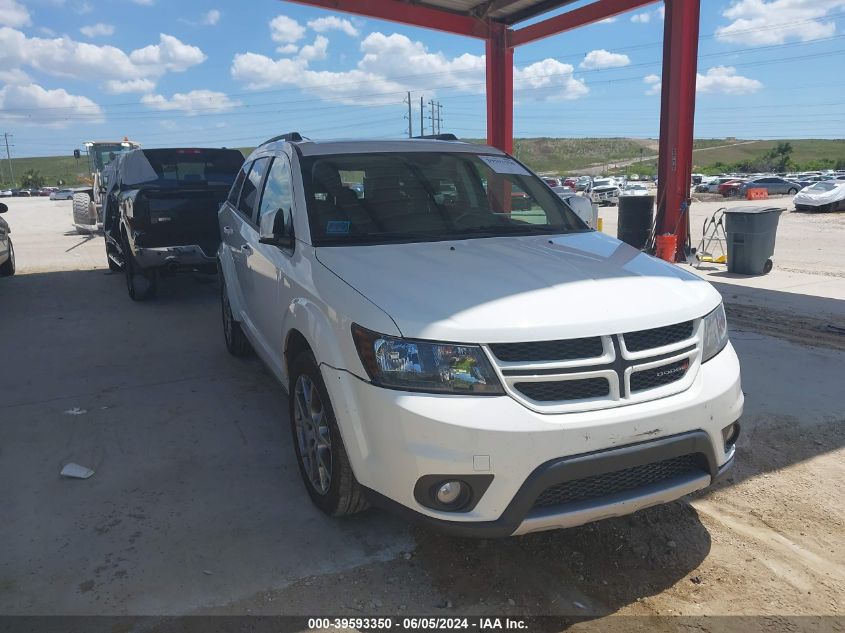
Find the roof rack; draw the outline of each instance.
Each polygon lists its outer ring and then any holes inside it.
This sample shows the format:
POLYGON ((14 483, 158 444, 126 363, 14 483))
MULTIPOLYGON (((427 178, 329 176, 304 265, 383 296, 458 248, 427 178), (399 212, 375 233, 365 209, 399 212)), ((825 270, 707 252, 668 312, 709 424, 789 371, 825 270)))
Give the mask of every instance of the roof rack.
POLYGON ((412 138, 419 139, 437 140, 446 141, 459 141, 458 137, 452 133, 438 133, 440 134, 419 135, 412 138))
POLYGON ((274 137, 263 142, 261 145, 265 145, 271 143, 279 141, 296 142, 304 140, 300 133, 296 132, 290 132, 274 137))

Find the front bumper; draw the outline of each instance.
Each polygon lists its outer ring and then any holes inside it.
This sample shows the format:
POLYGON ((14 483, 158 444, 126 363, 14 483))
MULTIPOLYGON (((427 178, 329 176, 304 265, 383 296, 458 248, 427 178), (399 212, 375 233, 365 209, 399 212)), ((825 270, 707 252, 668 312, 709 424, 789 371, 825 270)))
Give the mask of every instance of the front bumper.
POLYGON ((209 265, 216 266, 216 256, 208 257, 199 245, 135 248, 134 256, 137 264, 144 268, 153 268, 174 265, 180 267, 193 267, 209 265))
POLYGON ((734 453, 725 450, 721 429, 740 418, 743 404, 738 361, 731 345, 701 367, 690 389, 666 398, 611 409, 563 414, 535 413, 510 397, 454 396, 409 393, 378 388, 342 370, 321 366, 355 475, 377 505, 390 506, 407 516, 459 534, 501 536, 575 525, 636 510, 674 499, 711 484, 728 469, 734 453), (644 489, 576 507, 567 504, 565 512, 532 509, 538 493, 533 481, 540 481, 545 489, 553 477, 569 478, 573 463, 589 463, 594 470, 627 468, 628 460, 649 460, 691 447, 707 461, 699 475, 665 482, 656 489, 644 489), (444 512, 421 505, 413 495, 417 479, 430 474, 453 475, 492 474, 494 479, 476 505, 468 512, 444 512))

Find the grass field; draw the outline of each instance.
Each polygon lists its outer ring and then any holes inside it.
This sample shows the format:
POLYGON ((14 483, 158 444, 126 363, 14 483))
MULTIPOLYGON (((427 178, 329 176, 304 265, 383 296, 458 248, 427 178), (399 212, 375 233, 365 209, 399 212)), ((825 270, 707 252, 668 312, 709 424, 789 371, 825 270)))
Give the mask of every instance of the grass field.
MULTIPOLYGON (((563 174, 572 174, 585 167, 629 161, 642 155, 653 156, 657 151, 657 140, 647 139, 599 138, 564 139, 560 138, 514 139, 514 154, 536 171, 563 174)), ((746 141, 732 139, 697 139, 694 144, 693 171, 701 171, 718 162, 729 164, 755 158, 772 149, 780 140, 746 141)), ((17 183, 24 172, 33 169, 44 175, 47 186, 55 186, 62 180, 66 186, 74 186, 88 172, 85 155, 77 162, 72 155, 54 157, 16 158, 12 160, 17 183)), ((793 147, 792 160, 798 163, 824 159, 845 160, 845 140, 825 140, 798 139, 789 141, 793 147)), ((630 165, 629 170, 635 173, 654 173, 655 161, 648 161, 630 165)), ((0 161, 0 183, 9 186, 8 162, 0 161)), ((241 148, 246 156, 251 148, 241 148)), ((473 142, 484 142, 477 139, 467 139, 473 142)))

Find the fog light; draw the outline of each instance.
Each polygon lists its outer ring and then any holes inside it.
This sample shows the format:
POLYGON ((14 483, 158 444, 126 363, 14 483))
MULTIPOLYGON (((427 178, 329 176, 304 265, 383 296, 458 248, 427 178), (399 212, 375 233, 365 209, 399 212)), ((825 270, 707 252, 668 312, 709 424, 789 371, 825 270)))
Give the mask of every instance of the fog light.
POLYGON ((438 489, 436 493, 437 502, 447 505, 453 504, 462 497, 463 487, 462 483, 458 481, 449 481, 442 484, 438 489))
POLYGON ((735 444, 737 439, 738 439, 740 428, 738 423, 734 423, 722 429, 722 432, 725 450, 727 451, 735 444))

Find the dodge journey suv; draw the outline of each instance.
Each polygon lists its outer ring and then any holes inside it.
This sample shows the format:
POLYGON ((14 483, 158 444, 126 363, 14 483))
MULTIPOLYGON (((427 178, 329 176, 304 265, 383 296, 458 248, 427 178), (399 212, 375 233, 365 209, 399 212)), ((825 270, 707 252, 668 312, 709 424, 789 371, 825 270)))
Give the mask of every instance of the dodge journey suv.
POLYGON ((222 313, 226 346, 234 356, 256 352, 288 391, 292 443, 305 486, 314 504, 330 515, 354 514, 372 503, 459 535, 502 536, 573 526, 666 502, 713 484, 732 466, 743 404, 738 361, 730 342, 720 295, 704 280, 591 229, 540 179, 518 161, 496 149, 449 140, 313 142, 293 133, 269 140, 249 156, 219 214, 221 233, 222 313), (530 203, 512 207, 514 191, 524 192, 530 203))

